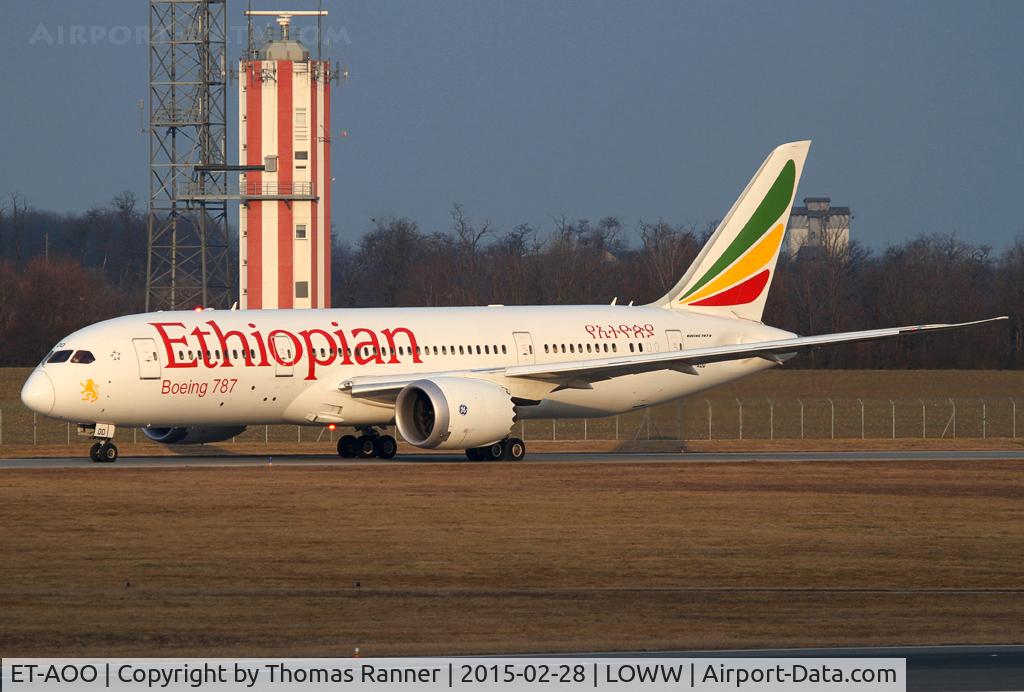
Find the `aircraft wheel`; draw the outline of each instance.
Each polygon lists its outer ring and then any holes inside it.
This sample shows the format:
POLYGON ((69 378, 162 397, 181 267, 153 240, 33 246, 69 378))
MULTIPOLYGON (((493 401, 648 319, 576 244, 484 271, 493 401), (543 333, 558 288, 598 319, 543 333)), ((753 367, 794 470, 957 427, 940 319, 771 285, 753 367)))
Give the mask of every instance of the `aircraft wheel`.
POLYGON ((359 458, 373 458, 376 452, 375 445, 376 436, 363 435, 357 441, 357 454, 359 458))
POLYGON ((89 454, 90 458, 93 463, 101 463, 102 460, 99 455, 99 451, 101 447, 101 443, 97 442, 91 446, 89 454))
POLYGON ((111 442, 108 441, 101 443, 97 452, 98 461, 105 463, 112 463, 117 460, 119 453, 117 447, 111 442))
POLYGON ((512 461, 520 461, 525 457, 526 449, 525 443, 521 439, 512 437, 504 441, 504 459, 512 461))
POLYGON ((491 461, 499 461, 505 459, 505 447, 504 442, 500 441, 489 445, 482 449, 484 453, 484 459, 491 461))
POLYGON ((384 435, 377 438, 374 445, 376 456, 381 459, 393 459, 397 452, 397 442, 394 437, 388 435, 384 435))
POLYGON ((341 458, 356 458, 359 453, 359 447, 357 438, 352 435, 344 435, 337 441, 337 449, 338 453, 341 458))

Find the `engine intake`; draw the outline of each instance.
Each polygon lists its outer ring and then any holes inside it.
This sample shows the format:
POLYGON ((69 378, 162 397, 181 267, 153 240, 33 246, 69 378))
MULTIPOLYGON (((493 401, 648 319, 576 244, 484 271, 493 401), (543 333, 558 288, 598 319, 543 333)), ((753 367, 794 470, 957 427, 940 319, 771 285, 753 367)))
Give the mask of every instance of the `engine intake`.
POLYGON ((153 428, 142 428, 145 435, 152 441, 164 444, 196 444, 225 441, 245 431, 246 426, 226 426, 220 427, 189 426, 185 427, 153 428))
POLYGON ((431 449, 463 449, 483 446, 503 439, 508 435, 515 420, 514 405, 508 392, 496 384, 483 380, 454 377, 440 377, 416 381, 403 388, 396 399, 395 417, 397 426, 403 438, 414 446, 431 449))

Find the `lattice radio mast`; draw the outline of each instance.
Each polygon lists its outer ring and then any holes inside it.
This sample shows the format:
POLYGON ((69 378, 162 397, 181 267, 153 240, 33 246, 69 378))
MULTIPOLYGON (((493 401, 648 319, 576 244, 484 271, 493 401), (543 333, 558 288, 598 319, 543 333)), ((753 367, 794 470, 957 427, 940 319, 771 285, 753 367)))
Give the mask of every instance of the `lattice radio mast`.
POLYGON ((149 0, 149 100, 150 176, 146 310, 189 309, 198 306, 227 308, 231 303, 226 182, 226 0, 149 0))

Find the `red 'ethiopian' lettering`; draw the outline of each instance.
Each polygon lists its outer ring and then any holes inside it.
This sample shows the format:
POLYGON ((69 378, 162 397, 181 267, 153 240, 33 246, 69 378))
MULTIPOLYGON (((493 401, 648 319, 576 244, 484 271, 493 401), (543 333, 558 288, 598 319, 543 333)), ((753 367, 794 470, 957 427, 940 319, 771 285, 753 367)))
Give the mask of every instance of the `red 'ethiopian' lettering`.
POLYGON ((336 322, 330 322, 330 329, 308 328, 294 333, 285 329, 274 329, 265 335, 254 323, 248 323, 249 336, 238 330, 225 330, 214 320, 207 320, 205 324, 190 328, 184 322, 151 322, 164 346, 167 368, 231 368, 237 365, 247 367, 269 367, 272 361, 283 367, 295 366, 306 359, 306 380, 317 380, 317 369, 334 365, 401 364, 400 354, 408 355, 415 364, 422 363, 415 333, 406 327, 384 328, 379 333, 363 326, 346 331, 336 322), (195 352, 197 357, 186 360, 178 356, 187 352, 195 352), (233 348, 241 350, 242 358, 232 357, 233 348), (384 361, 382 343, 386 344, 388 360, 384 361), (211 349, 212 339, 216 340, 217 349, 211 349))

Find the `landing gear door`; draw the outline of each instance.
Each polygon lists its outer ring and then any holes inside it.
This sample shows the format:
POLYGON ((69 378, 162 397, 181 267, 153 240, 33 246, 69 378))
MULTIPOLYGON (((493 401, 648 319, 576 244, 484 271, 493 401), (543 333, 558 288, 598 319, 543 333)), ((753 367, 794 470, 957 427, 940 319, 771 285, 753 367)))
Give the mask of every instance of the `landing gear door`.
POLYGON ((519 365, 535 364, 535 355, 532 340, 530 333, 524 332, 514 332, 513 334, 516 346, 518 362, 519 365))
POLYGON ((683 337, 680 330, 667 330, 666 333, 668 344, 668 351, 679 351, 683 350, 683 337))
POLYGON ((147 338, 137 338, 133 340, 133 344, 137 357, 140 379, 146 380, 151 379, 159 379, 161 376, 161 367, 158 359, 157 348, 154 340, 147 338))
POLYGON ((275 373, 277 377, 291 377, 293 374, 293 367, 296 359, 295 346, 291 338, 283 334, 278 334, 273 337, 271 345, 274 357, 276 369, 275 373), (282 363, 291 363, 291 365, 286 365, 282 363))

